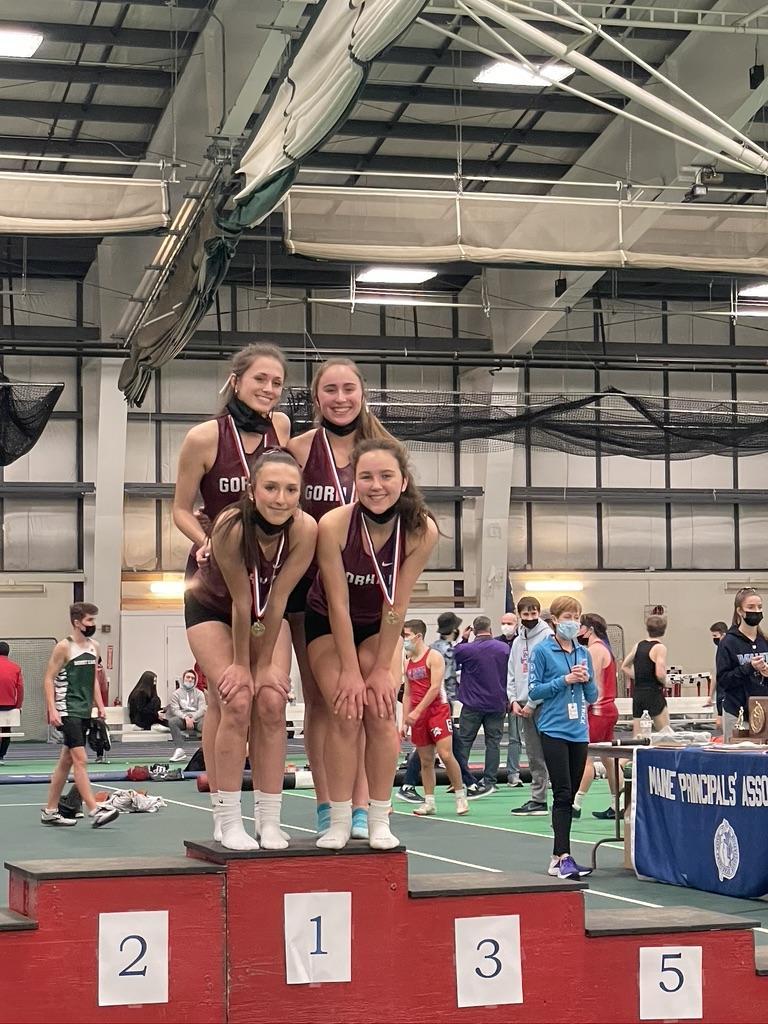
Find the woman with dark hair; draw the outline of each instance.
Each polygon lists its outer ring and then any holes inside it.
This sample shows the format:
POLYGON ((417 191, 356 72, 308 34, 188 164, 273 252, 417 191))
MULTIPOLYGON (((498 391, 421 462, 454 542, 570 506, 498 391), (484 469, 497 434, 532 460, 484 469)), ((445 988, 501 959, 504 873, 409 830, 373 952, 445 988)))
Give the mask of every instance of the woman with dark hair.
POLYGON ((264 453, 254 464, 246 494, 233 506, 220 514, 212 526, 210 559, 199 568, 185 594, 185 617, 189 644, 208 681, 209 708, 204 727, 207 739, 206 763, 214 812, 214 838, 232 850, 258 849, 260 844, 245 832, 240 805, 244 756, 249 730, 257 832, 265 849, 283 849, 289 844, 279 825, 286 749, 285 705, 290 691, 291 643, 284 612, 288 596, 314 557, 317 527, 313 519, 299 509, 302 473, 289 453, 278 450, 264 453), (215 708, 215 729, 207 725, 215 708))
POLYGON ((320 521, 317 553, 320 572, 312 584, 307 601, 305 628, 310 666, 330 711, 326 744, 326 766, 331 808, 329 829, 316 841, 318 846, 338 850, 346 845, 352 832, 352 796, 356 778, 361 731, 365 732, 365 764, 370 796, 368 820, 370 847, 378 849, 391 849, 399 842, 390 830, 391 793, 400 744, 395 715, 396 695, 402 669, 401 632, 412 591, 437 541, 438 529, 412 479, 403 445, 386 438, 361 441, 352 453, 356 501, 331 510, 320 521))
MULTIPOLYGON (((351 459, 356 444, 362 440, 392 437, 369 409, 364 378, 355 363, 345 358, 335 358, 322 363, 315 372, 311 386, 316 426, 290 440, 287 447, 302 468, 303 480, 302 507, 318 522, 325 513, 356 500, 351 459)), ((302 679, 302 691, 305 707, 304 742, 313 777, 317 804, 317 830, 321 835, 330 826, 330 802, 325 764, 325 744, 329 723, 329 711, 313 675, 308 659, 304 623, 308 592, 318 569, 314 562, 289 599, 288 609, 294 648, 302 679)), ((353 794, 353 838, 367 838, 367 814, 368 794, 364 763, 364 750, 361 742, 358 773, 353 794)))
MULTIPOLYGON (((590 652, 595 682, 598 690, 597 700, 588 706, 589 743, 612 742, 618 715, 616 703, 617 689, 617 665, 608 637, 606 620, 598 613, 583 613, 580 619, 580 628, 576 640, 590 652)), ((588 757, 580 786, 573 803, 573 817, 580 818, 583 800, 595 777, 593 759, 588 757)), ((613 798, 611 807, 603 811, 592 812, 595 818, 613 820, 618 812, 616 805, 616 782, 611 764, 606 775, 613 798)))
POLYGON ((768 696, 768 643, 759 626, 763 618, 763 604, 761 595, 753 587, 739 589, 735 596, 733 617, 731 627, 719 642, 716 657, 716 685, 718 694, 723 696, 723 740, 728 743, 742 709, 745 720, 748 714, 749 696, 768 696))
POLYGON ((160 726, 165 730, 164 722, 165 716, 161 710, 161 702, 156 688, 157 676, 153 671, 144 671, 140 677, 137 683, 129 695, 127 703, 130 723, 142 729, 148 730, 155 726, 160 726))

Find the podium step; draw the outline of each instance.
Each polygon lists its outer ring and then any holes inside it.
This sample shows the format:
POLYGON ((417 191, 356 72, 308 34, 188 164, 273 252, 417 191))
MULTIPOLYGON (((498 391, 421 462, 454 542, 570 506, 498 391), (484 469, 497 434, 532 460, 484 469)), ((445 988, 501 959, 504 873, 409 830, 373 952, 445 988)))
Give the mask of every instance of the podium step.
POLYGON ((11 910, 7 908, 0 908, 0 932, 29 931, 37 930, 38 926, 37 921, 11 910))
POLYGON ((588 888, 588 883, 581 881, 565 881, 531 872, 520 871, 490 875, 481 875, 469 873, 416 875, 409 879, 409 895, 413 898, 422 898, 472 896, 507 894, 567 892, 574 892, 588 888))
POLYGON ((760 926, 760 921, 739 916, 682 906, 657 908, 636 907, 618 910, 586 910, 585 915, 585 934, 591 938, 627 935, 640 935, 705 932, 752 929, 760 926))

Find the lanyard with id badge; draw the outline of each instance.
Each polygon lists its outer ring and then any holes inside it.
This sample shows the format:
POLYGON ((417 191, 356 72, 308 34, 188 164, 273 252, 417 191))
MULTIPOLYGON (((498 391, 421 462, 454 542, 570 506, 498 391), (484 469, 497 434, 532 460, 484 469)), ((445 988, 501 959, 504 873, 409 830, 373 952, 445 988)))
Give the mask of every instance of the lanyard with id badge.
MULTIPOLYGON (((579 718, 579 705, 576 699, 575 684, 570 684, 571 695, 571 699, 567 704, 567 711, 568 719, 576 722, 579 718)), ((573 671, 580 662, 578 658, 577 648, 574 648, 574 663, 571 665, 567 652, 561 648, 563 654, 568 668, 568 674, 573 671)))

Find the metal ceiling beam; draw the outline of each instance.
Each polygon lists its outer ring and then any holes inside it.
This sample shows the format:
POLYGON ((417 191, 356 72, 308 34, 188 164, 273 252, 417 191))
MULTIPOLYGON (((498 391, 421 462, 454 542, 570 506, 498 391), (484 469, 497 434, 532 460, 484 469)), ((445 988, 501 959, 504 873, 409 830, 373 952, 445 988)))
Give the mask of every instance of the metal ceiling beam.
MULTIPOLYGON (((174 6, 181 9, 204 10, 210 6, 210 0, 130 0, 132 6, 143 6, 163 8, 174 6)), ((126 0, 101 0, 102 4, 122 5, 126 0)))
POLYGON ((148 69, 103 65, 76 64, 64 62, 0 60, 0 79, 8 81, 33 82, 69 82, 81 84, 114 85, 129 87, 166 89, 171 87, 173 79, 172 72, 161 69, 148 69))
MULTIPOLYGON (((509 143, 525 144, 532 147, 551 148, 586 148, 596 140, 599 133, 572 131, 529 130, 512 128, 462 125, 461 136, 464 143, 485 143, 495 145, 509 143)), ((456 127, 451 124, 434 124, 412 123, 400 121, 393 123, 381 121, 349 120, 338 129, 336 136, 349 137, 376 138, 456 143, 456 127)))
POLYGON ((570 502, 642 505, 663 505, 668 502, 677 505, 702 504, 706 505, 765 504, 765 492, 761 490, 736 490, 728 488, 690 489, 645 487, 636 489, 630 488, 587 488, 565 487, 554 488, 536 487, 512 487, 510 493, 511 501, 529 501, 561 504, 570 502))
MULTIPOLYGON (((406 66, 429 66, 452 69, 478 70, 487 67, 490 62, 488 57, 474 50, 453 48, 442 54, 438 50, 426 47, 413 47, 405 45, 391 47, 376 59, 376 63, 406 66)), ((595 62, 614 72, 638 81, 646 81, 649 76, 642 68, 630 61, 600 59, 595 62)), ((525 58, 531 62, 541 62, 543 55, 529 55, 525 58)))
MULTIPOLYGON (((462 163, 463 172, 468 175, 486 175, 500 174, 511 177, 533 177, 556 181, 571 169, 571 164, 538 163, 517 161, 504 163, 501 168, 488 161, 464 159, 462 163)), ((372 171, 397 173, 444 174, 450 177, 456 175, 456 160, 425 157, 392 157, 376 155, 366 163, 366 169, 372 171)), ((356 171, 359 165, 366 162, 366 155, 331 152, 319 152, 311 155, 307 160, 307 168, 343 170, 352 169, 356 171)))
MULTIPOLYGON (((129 48, 154 49, 171 51, 175 48, 168 30, 156 30, 97 26, 0 19, 0 29, 17 29, 34 31, 42 34, 46 41, 90 45, 117 46, 129 48)), ((187 51, 193 49, 198 37, 198 33, 181 31, 179 35, 178 44, 180 50, 187 51)))
MULTIPOLYGON (((38 154, 83 157, 98 157, 140 159, 145 154, 148 142, 132 140, 92 140, 81 138, 74 140, 55 138, 49 140, 41 136, 32 137, 3 134, 0 138, 0 153, 38 154)), ((104 168, 98 173, 108 173, 108 168, 104 168)))
POLYGON ((162 108, 142 106, 125 106, 110 104, 85 104, 48 101, 34 101, 15 99, 0 99, 0 116, 5 117, 27 119, 32 118, 46 120, 50 119, 112 123, 156 125, 163 112, 162 108))
MULTIPOLYGON (((593 116, 609 116, 585 100, 554 92, 535 92, 512 88, 504 90, 477 88, 463 88, 459 91, 449 87, 439 87, 417 84, 397 84, 368 82, 363 90, 362 99, 385 103, 494 108, 513 110, 539 110, 570 113, 587 113, 593 116)), ((618 108, 626 106, 628 101, 619 95, 601 95, 601 99, 618 108)))

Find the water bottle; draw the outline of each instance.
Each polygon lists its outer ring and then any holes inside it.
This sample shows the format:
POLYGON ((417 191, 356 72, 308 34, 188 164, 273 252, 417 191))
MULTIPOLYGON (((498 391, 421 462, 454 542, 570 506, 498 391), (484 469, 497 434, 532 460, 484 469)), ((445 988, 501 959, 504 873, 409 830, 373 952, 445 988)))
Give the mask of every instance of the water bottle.
POLYGON ((653 728, 653 724, 652 719, 647 709, 645 709, 640 719, 639 732, 640 738, 650 743, 651 736, 653 728))

